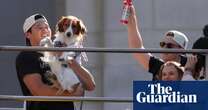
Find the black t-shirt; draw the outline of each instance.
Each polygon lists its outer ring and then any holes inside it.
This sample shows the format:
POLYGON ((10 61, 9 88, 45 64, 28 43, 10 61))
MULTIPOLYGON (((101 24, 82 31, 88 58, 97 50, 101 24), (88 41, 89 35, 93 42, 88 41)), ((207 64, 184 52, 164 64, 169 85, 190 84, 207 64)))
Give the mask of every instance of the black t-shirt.
MULTIPOLYGON (((149 62, 149 72, 153 74, 153 80, 156 80, 156 76, 158 73, 161 67, 164 63, 163 61, 158 58, 157 58, 153 56, 151 56, 149 62)), ((179 56, 181 57, 180 64, 183 66, 185 66, 187 59, 185 56, 179 56)))
MULTIPOLYGON (((21 87, 23 94, 23 95, 28 96, 32 96, 32 94, 26 86, 23 81, 24 76, 28 74, 40 74, 43 82, 44 83, 48 85, 51 85, 51 83, 47 78, 45 72, 46 74, 46 71, 50 70, 50 69, 49 65, 43 62, 41 62, 43 61, 39 58, 43 56, 43 54, 36 52, 22 52, 17 56, 16 61, 16 69, 18 77, 21 87)), ((74 107, 73 102, 46 102, 40 101, 42 102, 36 101, 32 101, 34 102, 28 101, 27 102, 27 106, 26 104, 27 110, 74 110, 74 107)))

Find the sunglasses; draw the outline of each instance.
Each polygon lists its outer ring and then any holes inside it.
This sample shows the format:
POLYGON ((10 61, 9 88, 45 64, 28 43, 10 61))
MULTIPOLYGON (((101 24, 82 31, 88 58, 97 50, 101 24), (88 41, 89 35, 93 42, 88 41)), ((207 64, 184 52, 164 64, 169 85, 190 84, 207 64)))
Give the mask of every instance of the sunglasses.
POLYGON ((171 43, 161 42, 160 42, 160 47, 163 48, 172 48, 181 47, 179 46, 171 43))

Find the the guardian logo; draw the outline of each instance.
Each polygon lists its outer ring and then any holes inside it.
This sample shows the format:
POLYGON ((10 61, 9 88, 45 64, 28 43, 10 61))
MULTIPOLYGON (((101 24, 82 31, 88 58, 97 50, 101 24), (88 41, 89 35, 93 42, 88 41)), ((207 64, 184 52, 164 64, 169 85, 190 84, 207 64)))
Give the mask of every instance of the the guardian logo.
POLYGON ((187 103, 192 104, 197 103, 197 95, 195 94, 184 94, 179 91, 174 91, 172 87, 170 86, 161 86, 160 82, 155 84, 148 84, 147 87, 149 92, 148 93, 146 92, 138 92, 136 95, 136 101, 139 103, 187 103))

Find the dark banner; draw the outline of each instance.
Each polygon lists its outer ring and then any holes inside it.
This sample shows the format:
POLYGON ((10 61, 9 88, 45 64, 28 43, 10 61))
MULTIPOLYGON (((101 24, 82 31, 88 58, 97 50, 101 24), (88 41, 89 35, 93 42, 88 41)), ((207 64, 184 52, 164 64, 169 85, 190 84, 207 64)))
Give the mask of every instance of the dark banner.
POLYGON ((134 110, 185 110, 208 110, 208 81, 134 81, 133 95, 134 97, 133 102, 134 100, 133 106, 134 110))

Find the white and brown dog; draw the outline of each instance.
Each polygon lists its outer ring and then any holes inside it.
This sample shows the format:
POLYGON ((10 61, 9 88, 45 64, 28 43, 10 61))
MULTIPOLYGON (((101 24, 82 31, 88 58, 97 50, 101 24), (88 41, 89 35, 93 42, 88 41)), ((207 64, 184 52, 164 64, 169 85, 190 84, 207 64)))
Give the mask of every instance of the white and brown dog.
MULTIPOLYGON (((42 59, 43 61, 48 63, 50 66, 52 73, 55 75, 58 82, 61 86, 61 89, 58 94, 63 92, 63 90, 67 90, 71 92, 73 92, 78 84, 80 83, 79 79, 70 67, 68 67, 68 61, 72 59, 75 59, 80 65, 83 57, 86 62, 87 60, 87 58, 85 53, 83 52, 61 52, 63 53, 57 52, 58 53, 50 52, 44 52, 44 56, 42 59)), ((40 44, 41 46, 52 47, 50 46, 59 47, 80 48, 84 48, 83 47, 82 43, 87 31, 85 26, 81 20, 74 16, 63 16, 58 22, 56 26, 56 29, 55 38, 53 41, 49 38, 47 37, 42 40, 41 40, 40 44)))

